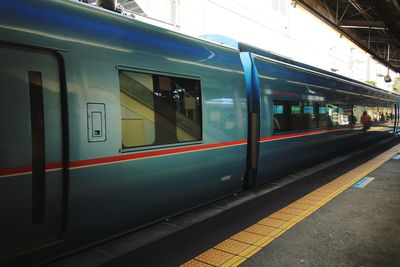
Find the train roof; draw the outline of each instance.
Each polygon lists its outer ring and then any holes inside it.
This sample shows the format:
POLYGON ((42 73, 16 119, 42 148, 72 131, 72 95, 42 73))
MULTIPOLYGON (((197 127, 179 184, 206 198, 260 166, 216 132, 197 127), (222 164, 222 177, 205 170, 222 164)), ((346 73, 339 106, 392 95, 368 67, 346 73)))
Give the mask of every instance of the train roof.
MULTIPOLYGON (((146 57, 150 59, 129 63, 131 67, 152 69, 154 71, 163 71, 170 62, 193 65, 191 69, 178 67, 177 74, 194 76, 198 77, 202 71, 215 70, 215 72, 234 73, 238 77, 243 74, 243 69, 237 49, 221 45, 144 22, 132 17, 76 1, 32 0, 15 0, 3 2, 0 12, 0 41, 13 45, 17 44, 61 52, 67 57, 74 57, 73 50, 89 56, 95 55, 102 59, 112 55, 119 60, 126 62, 127 58, 137 56, 146 57), (155 66, 158 59, 159 67, 155 66)), ((128 63, 120 63, 126 67, 128 63)))
MULTIPOLYGON (((97 11, 107 13, 111 15, 111 16, 115 16, 114 20, 121 18, 132 21, 132 23, 136 23, 141 24, 146 27, 156 29, 163 31, 167 33, 172 33, 178 37, 185 39, 189 39, 193 41, 198 42, 212 46, 220 48, 238 52, 238 48, 233 47, 230 45, 225 45, 220 43, 214 42, 208 39, 201 36, 196 36, 185 34, 177 30, 171 25, 167 23, 163 24, 162 21, 158 21, 158 20, 132 14, 126 14, 115 11, 111 11, 95 5, 78 2, 75 0, 66 0, 78 5, 84 6, 88 8, 96 9, 97 11)), ((46 1, 42 0, 40 1, 46 1)))
POLYGON ((370 97, 385 96, 385 100, 390 100, 395 103, 400 96, 400 95, 394 92, 392 92, 376 87, 369 85, 345 76, 309 65, 269 51, 242 42, 238 42, 231 38, 222 35, 214 34, 207 35, 201 37, 224 46, 229 46, 237 49, 241 52, 248 52, 256 56, 267 59, 267 60, 279 63, 292 68, 324 77, 335 81, 342 84, 348 84, 352 86, 347 86, 348 92, 354 94, 354 93, 370 97), (361 88, 361 90, 355 90, 350 88, 361 88))
POLYGON ((338 79, 356 84, 373 90, 377 90, 390 94, 398 95, 396 93, 392 92, 376 87, 370 85, 339 74, 332 72, 310 65, 300 62, 266 50, 261 49, 245 43, 238 43, 238 49, 243 52, 243 51, 248 52, 255 54, 284 63, 304 69, 310 70, 318 73, 327 75, 338 79))
MULTIPOLYGON (((161 34, 165 33, 183 40, 189 40, 198 43, 204 44, 226 50, 237 52, 238 48, 233 48, 229 46, 218 44, 200 37, 185 34, 173 29, 161 26, 161 23, 150 23, 151 20, 143 19, 136 16, 132 16, 113 11, 75 0, 65 0, 61 1, 47 0, 36 1, 16 0, 3 2, 0 12, 3 16, 0 21, 11 21, 15 25, 18 21, 25 22, 31 22, 31 24, 24 24, 24 28, 4 24, 0 25, 0 29, 14 30, 27 33, 41 33, 34 30, 27 30, 39 25, 39 21, 47 22, 47 27, 50 32, 56 29, 61 29, 70 31, 75 28, 76 32, 83 31, 89 26, 98 31, 91 34, 94 36, 99 33, 103 33, 102 38, 107 38, 107 34, 111 30, 117 30, 121 26, 121 30, 115 34, 117 34, 122 31, 127 30, 126 26, 130 24, 152 32, 161 34), (13 14, 20 14, 17 19, 13 14), (101 20, 98 19, 101 14, 101 20)), ((69 41, 66 37, 64 41, 69 41)), ((49 32, 48 36, 52 36, 49 32)))
MULTIPOLYGON (((399 100, 399 95, 352 79, 347 77, 308 65, 273 53, 269 51, 263 50, 244 43, 239 43, 238 46, 239 50, 243 52, 249 52, 259 57, 295 70, 298 72, 307 73, 313 76, 320 77, 324 79, 314 79, 311 81, 302 75, 293 73, 292 75, 285 74, 287 79, 293 79, 292 77, 297 77, 299 84, 303 84, 308 86, 312 86, 323 89, 329 89, 338 93, 351 94, 353 99, 357 95, 367 98, 365 101, 360 101, 369 104, 377 102, 388 101, 394 103, 399 100)), ((277 74, 284 77, 285 73, 281 73, 277 74)))

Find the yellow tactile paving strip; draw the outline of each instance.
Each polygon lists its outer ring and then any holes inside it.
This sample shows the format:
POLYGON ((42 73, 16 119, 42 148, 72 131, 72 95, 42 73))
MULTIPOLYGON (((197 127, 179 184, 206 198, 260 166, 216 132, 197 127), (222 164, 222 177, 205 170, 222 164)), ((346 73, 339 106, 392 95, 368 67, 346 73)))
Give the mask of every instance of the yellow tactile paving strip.
POLYGON ((400 151, 400 145, 398 145, 383 153, 371 160, 363 164, 299 199, 293 203, 283 208, 261 220, 255 224, 232 236, 228 239, 220 243, 191 260, 180 266, 184 267, 195 266, 238 266, 285 232, 331 200, 365 176, 383 164, 400 151))

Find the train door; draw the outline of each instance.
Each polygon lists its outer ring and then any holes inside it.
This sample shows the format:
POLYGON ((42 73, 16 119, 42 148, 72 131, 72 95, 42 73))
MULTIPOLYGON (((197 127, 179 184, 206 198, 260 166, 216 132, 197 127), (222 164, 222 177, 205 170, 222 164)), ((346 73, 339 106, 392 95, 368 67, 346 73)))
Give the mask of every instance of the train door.
POLYGON ((62 229, 61 225, 62 211, 62 184, 63 176, 61 108, 59 66, 57 58, 49 53, 31 50, 6 47, 0 45, 0 120, 1 126, 0 139, 0 260, 45 246, 60 240, 62 229))
POLYGON ((253 187, 258 184, 257 177, 257 171, 259 160, 259 151, 260 147, 259 143, 260 135, 260 90, 259 79, 257 69, 254 63, 254 60, 251 54, 247 52, 241 52, 240 55, 242 63, 244 68, 246 81, 246 86, 248 101, 248 135, 247 158, 247 166, 246 173, 243 186, 244 189, 248 189, 253 187))

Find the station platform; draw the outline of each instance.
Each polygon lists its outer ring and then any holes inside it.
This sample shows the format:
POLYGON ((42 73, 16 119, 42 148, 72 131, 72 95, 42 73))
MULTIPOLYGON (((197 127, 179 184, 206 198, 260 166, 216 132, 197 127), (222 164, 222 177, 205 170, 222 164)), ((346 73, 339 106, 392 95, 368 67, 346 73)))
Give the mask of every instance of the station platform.
POLYGON ((400 266, 400 146, 398 137, 393 140, 350 154, 278 180, 261 188, 255 189, 174 218, 49 264, 46 266, 108 266, 294 266, 400 266))

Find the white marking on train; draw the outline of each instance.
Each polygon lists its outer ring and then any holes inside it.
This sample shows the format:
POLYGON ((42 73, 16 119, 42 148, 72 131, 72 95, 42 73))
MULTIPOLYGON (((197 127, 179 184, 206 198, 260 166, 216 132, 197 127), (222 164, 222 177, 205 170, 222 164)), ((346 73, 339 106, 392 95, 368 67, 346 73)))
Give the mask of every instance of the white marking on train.
POLYGON ((224 182, 231 179, 231 175, 228 175, 221 177, 221 182, 224 182))

